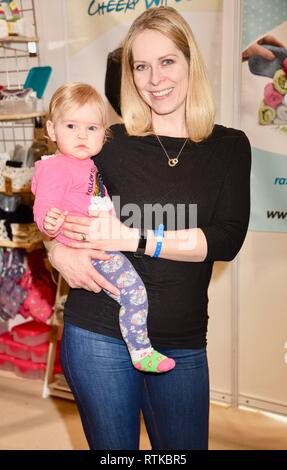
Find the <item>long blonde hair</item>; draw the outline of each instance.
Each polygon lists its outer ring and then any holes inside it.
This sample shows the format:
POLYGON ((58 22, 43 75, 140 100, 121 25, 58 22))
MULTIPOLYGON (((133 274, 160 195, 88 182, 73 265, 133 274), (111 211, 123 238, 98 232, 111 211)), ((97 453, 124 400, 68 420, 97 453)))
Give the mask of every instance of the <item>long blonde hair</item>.
POLYGON ((186 103, 186 126, 189 138, 196 142, 204 140, 211 134, 214 124, 214 102, 210 84, 206 72, 206 68, 190 27, 183 17, 173 8, 161 6, 144 11, 133 23, 130 28, 123 44, 122 65, 121 96, 121 107, 122 115, 128 134, 142 136, 154 133, 152 126, 151 109, 143 100, 139 94, 134 83, 132 47, 135 39, 142 32, 147 29, 158 31, 168 37, 184 55, 189 66, 189 82, 186 103))

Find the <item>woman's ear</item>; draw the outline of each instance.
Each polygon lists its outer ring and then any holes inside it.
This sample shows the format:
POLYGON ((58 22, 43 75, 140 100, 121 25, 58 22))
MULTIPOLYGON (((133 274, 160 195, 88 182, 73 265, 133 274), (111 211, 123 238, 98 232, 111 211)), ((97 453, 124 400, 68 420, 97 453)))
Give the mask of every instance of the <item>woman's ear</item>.
POLYGON ((52 121, 50 120, 49 119, 46 123, 46 127, 47 131, 48 134, 50 139, 54 142, 56 142, 56 138, 55 134, 54 125, 52 121))

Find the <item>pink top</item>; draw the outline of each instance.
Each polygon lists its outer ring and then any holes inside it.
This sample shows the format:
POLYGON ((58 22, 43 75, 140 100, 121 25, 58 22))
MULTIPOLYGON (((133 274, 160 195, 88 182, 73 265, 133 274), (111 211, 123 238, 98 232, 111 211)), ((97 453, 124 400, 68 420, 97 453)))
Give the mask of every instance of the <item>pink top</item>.
MULTIPOLYGON (((35 172, 32 181, 32 191, 35 195, 34 210, 34 218, 40 230, 48 235, 43 226, 44 219, 48 210, 55 207, 63 211, 67 211, 71 214, 76 215, 88 215, 88 207, 91 201, 91 197, 94 193, 97 170, 92 159, 86 159, 82 160, 61 154, 58 154, 36 162, 35 167, 35 172)), ((71 240, 59 233, 55 238, 61 242, 67 245, 71 240)))

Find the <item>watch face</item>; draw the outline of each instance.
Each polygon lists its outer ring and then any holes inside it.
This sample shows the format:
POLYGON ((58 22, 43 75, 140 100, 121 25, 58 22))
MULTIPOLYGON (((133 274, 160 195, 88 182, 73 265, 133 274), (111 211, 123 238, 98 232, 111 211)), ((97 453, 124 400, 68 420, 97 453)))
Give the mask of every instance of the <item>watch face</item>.
POLYGON ((141 229, 140 232, 139 240, 137 250, 134 254, 135 257, 140 257, 145 254, 146 245, 147 241, 147 237, 146 239, 147 234, 146 230, 141 229))

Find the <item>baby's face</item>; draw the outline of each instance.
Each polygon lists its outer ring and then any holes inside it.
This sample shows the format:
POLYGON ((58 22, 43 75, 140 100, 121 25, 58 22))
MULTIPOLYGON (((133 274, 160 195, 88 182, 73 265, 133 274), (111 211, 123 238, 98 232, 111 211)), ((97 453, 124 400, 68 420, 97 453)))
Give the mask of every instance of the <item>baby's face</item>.
POLYGON ((49 132, 51 138, 56 141, 59 151, 64 154, 80 159, 86 159, 98 154, 102 148, 104 140, 105 129, 102 123, 102 116, 97 106, 93 103, 88 103, 80 107, 73 107, 66 112, 60 115, 56 122, 52 124, 51 132, 49 132))

